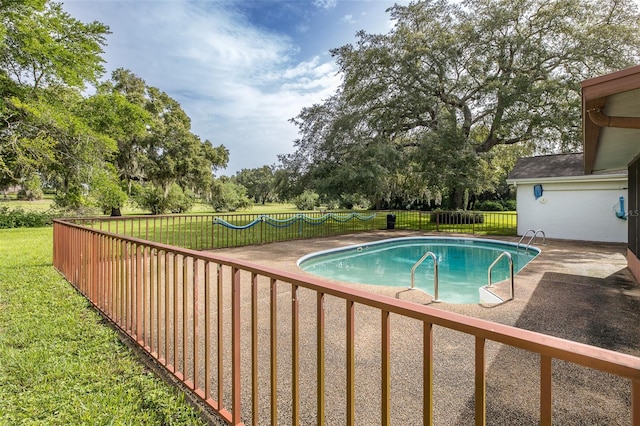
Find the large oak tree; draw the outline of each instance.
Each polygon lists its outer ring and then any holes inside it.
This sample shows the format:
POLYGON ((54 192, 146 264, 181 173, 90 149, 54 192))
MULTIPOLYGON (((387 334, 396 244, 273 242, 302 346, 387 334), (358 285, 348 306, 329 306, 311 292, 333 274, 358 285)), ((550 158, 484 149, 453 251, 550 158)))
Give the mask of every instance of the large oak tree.
POLYGON ((131 193, 131 182, 137 182, 163 197, 185 191, 210 193, 214 171, 227 163, 229 153, 223 145, 218 147, 192 133, 190 120, 178 102, 159 89, 147 86, 144 81, 128 70, 119 69, 114 72, 110 81, 99 82, 104 70, 101 54, 109 31, 107 26, 98 22, 82 23, 64 11, 61 4, 48 0, 0 0, 0 187, 33 182, 37 184, 43 179, 58 192, 56 200, 60 207, 77 209, 93 201, 88 198, 92 196, 102 209, 117 212, 126 197, 124 189, 131 193), (84 91, 90 85, 97 90, 89 97, 84 91))
POLYGON ((576 150, 581 146, 580 121, 580 82, 585 79, 636 64, 640 57, 640 22, 637 8, 631 0, 468 0, 458 5, 442 0, 418 2, 388 9, 395 26, 388 34, 357 33, 358 42, 332 50, 343 77, 343 82, 336 94, 322 103, 304 109, 293 121, 298 125, 301 135, 294 154, 283 158, 284 166, 301 174, 308 184, 325 193, 361 192, 377 202, 397 197, 409 199, 451 197, 452 207, 463 207, 464 192, 478 193, 491 188, 492 152, 498 146, 512 146, 521 152, 555 152, 576 150))
POLYGON ((77 114, 82 99, 81 92, 87 85, 96 83, 104 71, 101 55, 109 27, 97 22, 84 24, 63 11, 62 4, 44 0, 4 0, 0 6, 0 159, 0 184, 5 185, 25 182, 35 175, 49 178, 65 192, 79 186, 92 166, 98 166, 113 150, 112 142, 92 129, 77 114))
POLYGON ((191 120, 178 102, 157 88, 149 86, 141 79, 129 70, 117 69, 112 74, 112 80, 101 86, 101 92, 115 99, 120 99, 127 109, 120 112, 121 117, 125 118, 117 128, 127 130, 114 136, 118 142, 118 152, 115 162, 123 180, 128 183, 132 181, 147 182, 158 187, 166 195, 173 184, 178 184, 181 188, 199 192, 209 193, 214 171, 227 165, 229 154, 228 150, 223 146, 214 146, 210 140, 203 140, 191 132, 191 120))

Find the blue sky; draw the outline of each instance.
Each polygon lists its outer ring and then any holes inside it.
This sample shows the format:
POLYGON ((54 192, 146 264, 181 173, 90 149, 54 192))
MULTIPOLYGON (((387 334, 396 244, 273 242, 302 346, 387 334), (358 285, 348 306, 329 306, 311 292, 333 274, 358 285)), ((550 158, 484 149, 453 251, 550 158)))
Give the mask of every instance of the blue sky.
POLYGON ((223 144, 230 150, 229 166, 216 174, 232 175, 243 168, 253 168, 276 163, 278 154, 292 152, 297 130, 289 121, 304 107, 320 102, 334 92, 340 80, 329 50, 355 41, 355 33, 359 30, 375 33, 387 33, 392 25, 386 11, 395 1, 377 0, 239 0, 190 1, 168 0, 156 1, 71 0, 63 2, 65 10, 82 22, 99 21, 109 26, 112 34, 108 36, 104 56, 108 75, 116 68, 126 68, 145 80, 148 85, 158 87, 179 102, 192 120, 192 131, 203 139, 209 139, 216 145, 223 144))

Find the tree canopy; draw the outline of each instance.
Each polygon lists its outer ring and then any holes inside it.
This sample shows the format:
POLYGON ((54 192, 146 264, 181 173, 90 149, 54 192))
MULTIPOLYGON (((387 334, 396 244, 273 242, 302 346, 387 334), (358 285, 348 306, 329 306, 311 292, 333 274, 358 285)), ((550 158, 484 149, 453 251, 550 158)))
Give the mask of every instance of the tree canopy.
POLYGON ((211 193, 215 170, 227 165, 229 153, 224 146, 215 147, 209 140, 203 141, 191 131, 190 119, 178 102, 159 89, 151 87, 129 70, 119 69, 113 72, 110 80, 101 80, 104 73, 102 54, 110 28, 100 22, 82 23, 64 11, 61 4, 46 0, 0 0, 0 186, 45 184, 56 191, 56 202, 60 207, 71 208, 93 205, 103 210, 117 212, 128 196, 138 197, 141 204, 155 211, 181 211, 189 202, 183 200, 196 192, 208 197, 211 193), (86 96, 85 89, 91 85, 96 92, 86 96), (149 207, 149 200, 158 200, 156 205, 149 207), (166 200, 176 200, 173 205, 166 200))
POLYGON ((388 11, 396 26, 387 34, 357 33, 357 43, 343 46, 332 51, 343 77, 343 83, 334 95, 319 104, 303 109, 293 121, 298 127, 301 137, 295 141, 296 153, 280 157, 284 169, 323 195, 337 199, 347 194, 361 193, 377 204, 448 198, 451 206, 464 207, 464 193, 476 194, 495 189, 495 175, 504 171, 504 159, 535 152, 562 152, 578 150, 581 146, 580 83, 584 79, 633 65, 640 57, 640 20, 637 8, 631 0, 467 0, 460 5, 436 0, 394 6, 388 11))
POLYGON ((4 1, 0 13, 0 114, 0 184, 7 185, 32 181, 35 175, 40 179, 50 179, 66 191, 87 177, 86 173, 97 160, 112 152, 113 146, 109 140, 96 132, 76 114, 82 101, 81 90, 98 80, 104 71, 101 54, 109 28, 99 23, 83 24, 63 11, 60 4, 47 1, 27 0, 4 1))
POLYGON ((248 197, 253 198, 255 202, 263 204, 274 199, 276 192, 274 173, 274 167, 265 165, 259 168, 249 169, 243 169, 236 173, 235 177, 235 181, 246 188, 248 197))

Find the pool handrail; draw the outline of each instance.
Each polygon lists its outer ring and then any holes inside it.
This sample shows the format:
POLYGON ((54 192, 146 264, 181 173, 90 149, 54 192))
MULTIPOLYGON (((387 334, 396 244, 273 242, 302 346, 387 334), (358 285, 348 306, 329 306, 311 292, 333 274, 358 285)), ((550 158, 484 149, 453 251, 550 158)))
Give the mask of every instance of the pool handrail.
POLYGON ((510 273, 510 299, 507 300, 514 300, 514 269, 512 257, 510 253, 505 251, 500 254, 488 268, 488 283, 487 287, 492 287, 492 282, 491 273, 494 266, 500 261, 502 257, 507 257, 509 263, 510 273))
POLYGON ((539 233, 541 233, 543 238, 543 244, 546 245, 546 236, 543 230, 541 229, 536 230, 532 229, 527 229, 520 239, 516 246, 516 251, 520 246, 525 237, 527 236, 529 232, 533 232, 532 236, 529 240, 525 248, 525 251, 529 251, 528 250, 531 244, 535 238, 539 233))
POLYGON ((528 250, 531 244, 535 238, 538 234, 539 233, 541 233, 543 238, 543 245, 546 245, 546 236, 543 230, 541 229, 537 229, 534 234, 529 241, 526 247, 526 250, 528 250))
POLYGON ((424 260, 428 257, 432 257, 434 264, 434 299, 432 300, 435 304, 440 302, 438 295, 438 288, 439 284, 438 279, 438 264, 436 255, 432 252, 428 251, 414 264, 411 270, 411 288, 414 288, 415 284, 415 271, 420 264, 422 264, 424 260))
POLYGON ((533 232, 535 236, 535 230, 530 228, 525 231, 518 242, 516 246, 516 250, 517 249, 521 246, 520 245, 526 236, 531 232, 533 232))

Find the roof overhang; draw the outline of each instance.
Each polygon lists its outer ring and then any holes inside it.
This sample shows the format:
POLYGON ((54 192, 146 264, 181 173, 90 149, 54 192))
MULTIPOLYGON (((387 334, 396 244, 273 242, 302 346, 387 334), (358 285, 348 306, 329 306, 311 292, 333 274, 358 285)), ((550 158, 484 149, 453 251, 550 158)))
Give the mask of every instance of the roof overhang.
POLYGON ((610 74, 583 81, 582 86, 582 109, 584 153, 585 174, 604 172, 626 168, 629 163, 640 154, 640 65, 610 74))
POLYGON ((617 173, 584 175, 578 176, 551 177, 533 178, 525 178, 507 179, 506 182, 512 185, 534 184, 555 183, 579 183, 614 182, 627 182, 628 176, 626 169, 617 173))

